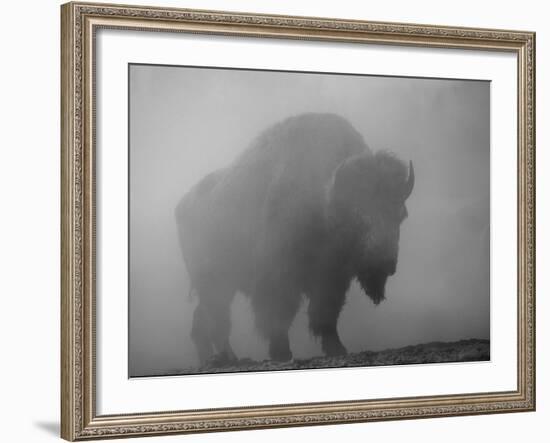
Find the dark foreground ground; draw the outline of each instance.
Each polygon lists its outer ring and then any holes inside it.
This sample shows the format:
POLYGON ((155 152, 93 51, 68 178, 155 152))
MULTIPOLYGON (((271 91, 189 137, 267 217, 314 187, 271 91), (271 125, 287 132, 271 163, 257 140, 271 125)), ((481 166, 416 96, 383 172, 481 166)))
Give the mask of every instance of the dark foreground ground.
POLYGON ((490 361, 490 349, 489 340, 469 339, 455 342, 435 342, 385 350, 376 352, 368 351, 353 353, 340 357, 328 357, 322 356, 305 359, 297 359, 287 362, 274 362, 270 360, 256 361, 249 359, 243 359, 230 363, 222 362, 214 359, 203 366, 198 368, 188 368, 167 373, 149 375, 174 375, 237 372, 291 370, 321 368, 354 367, 398 365, 453 362, 490 361))

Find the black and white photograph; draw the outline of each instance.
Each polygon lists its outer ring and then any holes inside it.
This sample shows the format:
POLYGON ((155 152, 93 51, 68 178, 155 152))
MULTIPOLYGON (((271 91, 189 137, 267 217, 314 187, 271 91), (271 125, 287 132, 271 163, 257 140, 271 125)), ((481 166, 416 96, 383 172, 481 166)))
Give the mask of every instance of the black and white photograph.
POLYGON ((424 364, 443 364, 490 361, 490 81, 186 66, 129 64, 128 172, 129 342, 128 375, 134 377, 424 364))

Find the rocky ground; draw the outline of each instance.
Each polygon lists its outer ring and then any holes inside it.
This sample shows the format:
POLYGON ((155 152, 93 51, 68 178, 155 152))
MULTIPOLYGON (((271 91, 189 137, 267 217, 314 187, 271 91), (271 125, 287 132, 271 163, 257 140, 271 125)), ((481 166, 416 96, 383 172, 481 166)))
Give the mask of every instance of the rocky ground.
POLYGON ((163 375, 210 373, 289 370, 321 368, 400 365, 432 363, 477 361, 490 361, 490 347, 489 340, 469 339, 455 342, 436 342, 414 345, 405 347, 374 352, 368 351, 353 353, 340 357, 328 357, 322 356, 305 359, 295 359, 288 362, 274 362, 270 360, 256 361, 249 359, 241 359, 231 363, 225 363, 214 360, 199 368, 190 368, 169 374, 156 374, 163 375))

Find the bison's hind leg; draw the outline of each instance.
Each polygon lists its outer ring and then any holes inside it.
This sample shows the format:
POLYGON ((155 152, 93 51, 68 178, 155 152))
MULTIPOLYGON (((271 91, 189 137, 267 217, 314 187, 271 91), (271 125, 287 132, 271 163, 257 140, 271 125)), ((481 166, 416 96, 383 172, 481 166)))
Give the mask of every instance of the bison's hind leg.
POLYGON ((345 288, 337 288, 326 285, 308 294, 310 300, 308 309, 309 323, 310 330, 314 336, 320 337, 323 352, 328 356, 337 356, 346 355, 347 351, 340 339, 337 329, 337 322, 345 300, 345 288))
POLYGON ((197 289, 199 299, 199 303, 195 312, 192 331, 192 338, 197 348, 201 365, 210 360, 215 356, 216 361, 221 365, 233 362, 236 358, 229 341, 231 326, 230 309, 232 301, 236 292, 217 284, 207 284, 202 287, 197 289))
POLYGON ((277 361, 287 361, 293 359, 288 336, 288 332, 300 305, 301 300, 300 293, 293 285, 285 284, 278 280, 270 278, 266 278, 259 281, 252 296, 252 305, 255 315, 256 328, 262 336, 268 340, 269 344, 269 354, 271 359, 277 361))

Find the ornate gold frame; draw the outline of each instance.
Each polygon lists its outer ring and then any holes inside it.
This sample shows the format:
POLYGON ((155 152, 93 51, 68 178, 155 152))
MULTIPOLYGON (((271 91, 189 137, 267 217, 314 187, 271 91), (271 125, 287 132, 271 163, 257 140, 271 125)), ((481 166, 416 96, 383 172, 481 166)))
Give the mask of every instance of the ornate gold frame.
POLYGON ((61 314, 61 436, 70 441, 101 438, 341 423, 522 411, 533 411, 535 407, 535 34, 531 32, 494 30, 297 17, 83 3, 68 3, 61 7, 61 51, 62 103, 61 248, 62 275, 61 314), (97 28, 107 28, 334 41, 504 51, 516 53, 518 62, 518 377, 516 391, 441 396, 252 407, 120 415, 98 416, 95 409, 95 299, 94 93, 94 34, 97 28))

